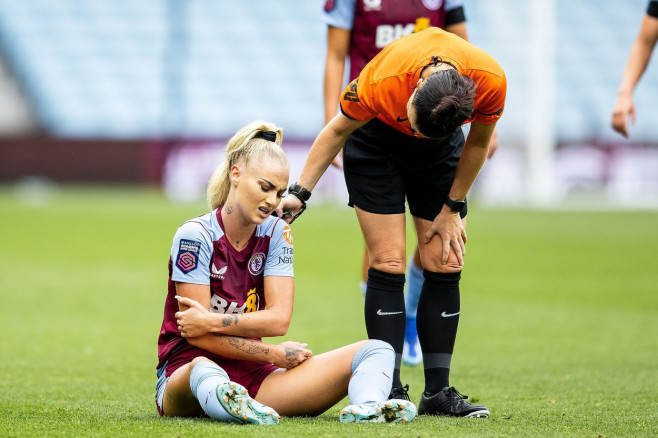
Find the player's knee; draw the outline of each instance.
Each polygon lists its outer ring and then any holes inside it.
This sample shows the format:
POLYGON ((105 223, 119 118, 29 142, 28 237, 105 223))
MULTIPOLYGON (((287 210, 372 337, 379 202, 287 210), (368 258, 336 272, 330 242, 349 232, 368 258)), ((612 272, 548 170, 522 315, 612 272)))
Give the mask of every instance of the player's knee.
POLYGON ((383 272, 393 274, 400 274, 405 272, 406 266, 406 255, 403 247, 399 248, 395 245, 391 245, 391 247, 377 251, 371 251, 369 254, 371 267, 383 272))
POLYGON ((393 348, 389 343, 382 340, 375 339, 371 339, 362 347, 369 351, 377 351, 383 354, 390 354, 394 356, 395 352, 393 348))
POLYGON ((441 263, 441 259, 440 255, 428 258, 423 259, 423 267, 428 270, 433 272, 444 273, 448 274, 460 272, 464 268, 464 264, 460 264, 455 254, 451 252, 446 264, 441 263))
POLYGON ((205 361, 211 361, 207 358, 202 356, 197 356, 199 357, 195 357, 190 363, 190 368, 193 368, 198 364, 205 361))
POLYGON ((352 363, 352 372, 354 372, 359 365, 366 359, 377 357, 381 361, 388 363, 389 362, 394 363, 395 359, 395 352, 392 346, 385 341, 373 339, 365 343, 355 354, 352 363))
POLYGON ((444 274, 453 274, 461 272, 463 268, 463 265, 458 265, 460 264, 456 263, 451 264, 450 262, 442 266, 441 264, 436 267, 437 268, 432 271, 444 274))
POLYGON ((393 274, 404 274, 406 267, 406 261, 403 257, 399 257, 390 256, 386 257, 374 258, 371 262, 371 267, 378 270, 382 272, 393 274))

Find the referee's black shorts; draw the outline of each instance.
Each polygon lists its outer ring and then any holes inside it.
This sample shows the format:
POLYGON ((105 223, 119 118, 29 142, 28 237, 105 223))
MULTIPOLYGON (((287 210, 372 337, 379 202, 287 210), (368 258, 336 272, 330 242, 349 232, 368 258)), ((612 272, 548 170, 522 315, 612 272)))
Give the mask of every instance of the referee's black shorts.
MULTIPOLYGON (((410 213, 414 216, 431 221, 438 215, 451 188, 464 142, 464 136, 461 129, 457 129, 451 137, 441 142, 430 139, 418 138, 406 135, 375 118, 351 134, 344 145, 343 154, 344 171, 349 197, 349 206, 356 206, 365 211, 380 214, 396 214, 405 213, 405 198, 409 206, 410 213)), ((466 208, 461 216, 466 216, 466 208)))

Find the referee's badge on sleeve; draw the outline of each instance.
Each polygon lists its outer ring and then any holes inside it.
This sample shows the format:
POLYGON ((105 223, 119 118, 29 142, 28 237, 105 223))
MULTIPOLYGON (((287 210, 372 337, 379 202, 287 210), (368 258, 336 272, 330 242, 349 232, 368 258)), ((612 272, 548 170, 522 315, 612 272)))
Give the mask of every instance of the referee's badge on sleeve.
POLYGON ((178 253, 176 261, 176 266, 185 274, 186 274, 195 269, 198 265, 199 255, 201 243, 197 241, 193 241, 184 239, 181 239, 178 253))

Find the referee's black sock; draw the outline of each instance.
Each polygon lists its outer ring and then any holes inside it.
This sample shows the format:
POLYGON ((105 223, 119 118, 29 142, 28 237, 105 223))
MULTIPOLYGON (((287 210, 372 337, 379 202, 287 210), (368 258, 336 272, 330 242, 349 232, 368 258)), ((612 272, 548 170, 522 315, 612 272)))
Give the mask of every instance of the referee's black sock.
POLYGON ((459 283, 462 272, 452 273, 440 273, 424 270, 424 282, 418 304, 417 321, 418 334, 423 354, 423 359, 425 378, 425 391, 431 394, 437 393, 443 388, 449 386, 449 379, 450 365, 458 327, 460 308, 460 296, 459 283))
POLYGON ((393 388, 402 386, 400 378, 400 368, 404 337, 406 316, 405 315, 404 288, 405 274, 391 274, 370 267, 368 273, 367 288, 365 302, 365 321, 368 337, 372 339, 378 339, 389 343, 393 348, 396 354, 396 360, 393 378, 393 388))

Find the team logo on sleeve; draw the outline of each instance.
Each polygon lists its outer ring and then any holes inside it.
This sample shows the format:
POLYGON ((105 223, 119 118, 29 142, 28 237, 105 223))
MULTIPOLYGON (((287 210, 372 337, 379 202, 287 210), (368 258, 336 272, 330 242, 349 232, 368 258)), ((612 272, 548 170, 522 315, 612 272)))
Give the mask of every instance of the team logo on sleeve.
POLYGON ((181 239, 178 254, 176 260, 176 266, 185 274, 186 274, 193 270, 198 266, 198 262, 201 243, 200 242, 181 239))
POLYGON ((254 276, 260 275, 263 271, 265 263, 265 255, 262 253, 255 253, 251 258, 248 265, 248 269, 250 273, 254 276))
POLYGON ((359 102, 357 91, 358 78, 352 81, 348 86, 349 90, 344 93, 343 98, 344 100, 348 101, 359 102))
POLYGON ((284 238, 288 244, 293 245, 293 239, 291 230, 289 226, 287 224, 284 229, 283 234, 284 238))

